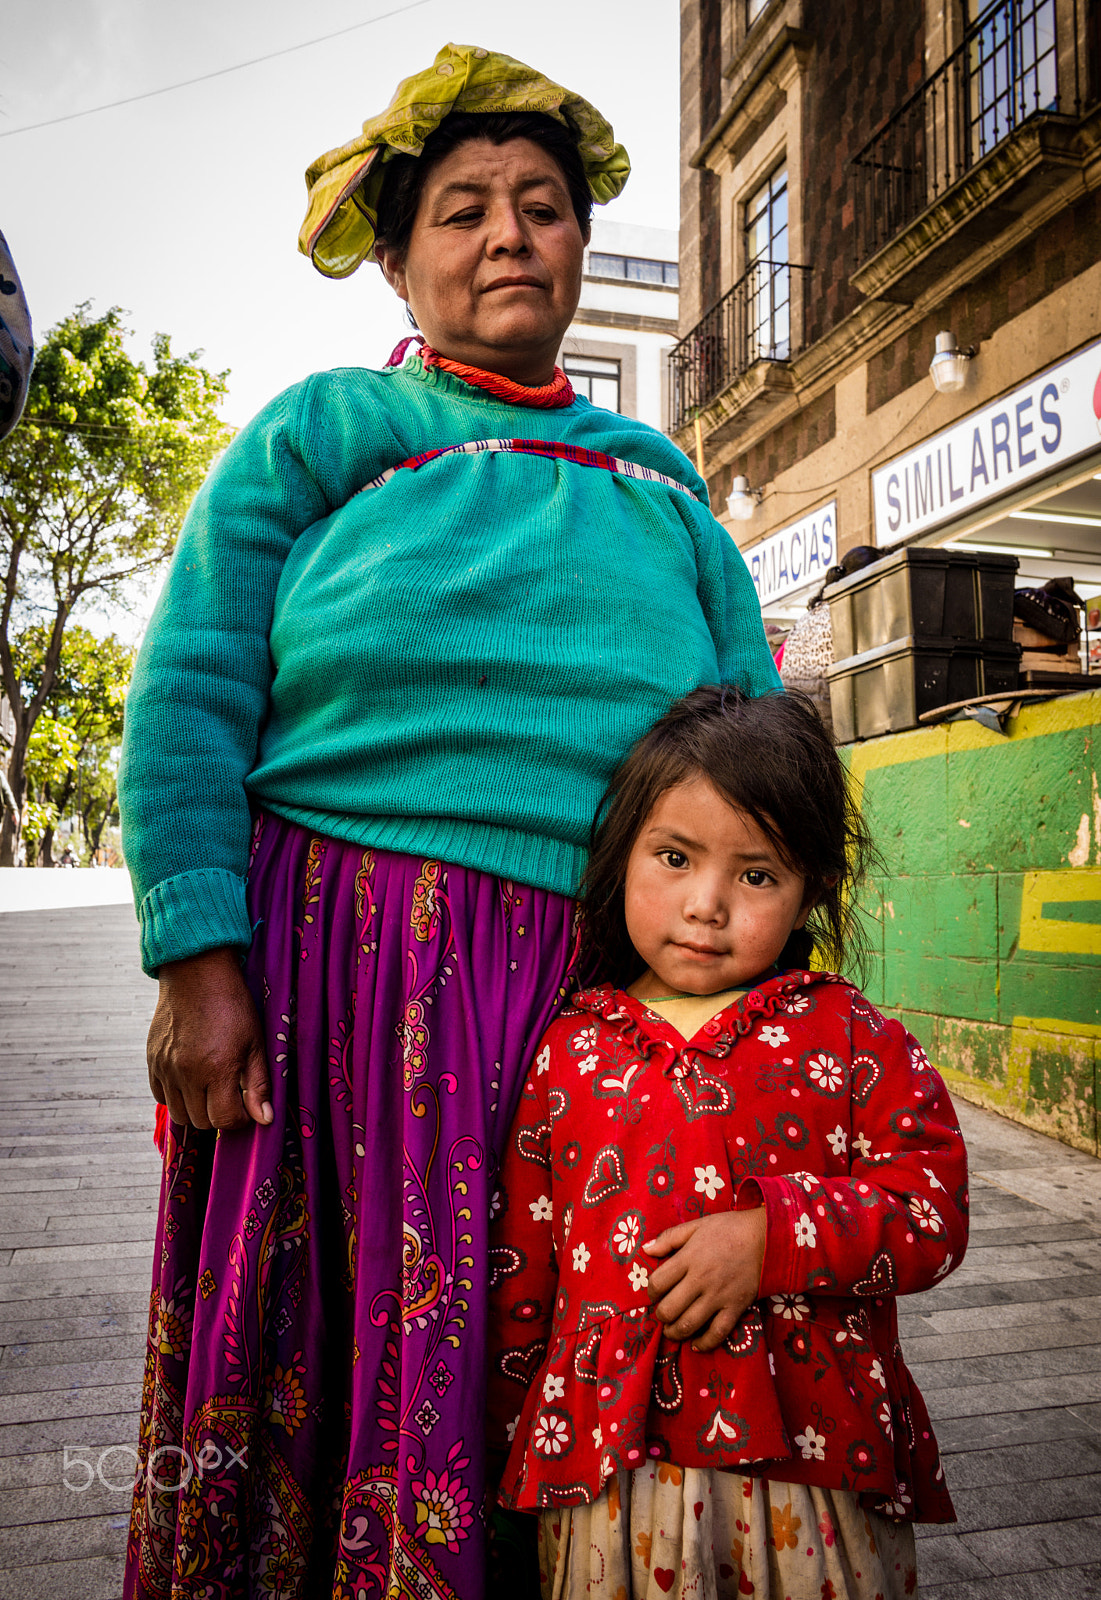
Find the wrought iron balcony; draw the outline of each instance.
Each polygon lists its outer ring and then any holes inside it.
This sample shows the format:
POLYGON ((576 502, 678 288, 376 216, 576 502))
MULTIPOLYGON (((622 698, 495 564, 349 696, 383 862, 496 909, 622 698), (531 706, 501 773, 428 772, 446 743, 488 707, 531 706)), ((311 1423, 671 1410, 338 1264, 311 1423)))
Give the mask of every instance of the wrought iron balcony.
POLYGON ((692 419, 757 361, 786 362, 803 347, 803 277, 810 269, 785 262, 757 260, 670 353, 670 427, 673 432, 692 419))
POLYGON ((871 257, 1031 118, 1081 116, 1086 91, 1084 54, 1080 63, 1079 0, 994 0, 966 30, 961 43, 853 159, 858 265, 871 257))

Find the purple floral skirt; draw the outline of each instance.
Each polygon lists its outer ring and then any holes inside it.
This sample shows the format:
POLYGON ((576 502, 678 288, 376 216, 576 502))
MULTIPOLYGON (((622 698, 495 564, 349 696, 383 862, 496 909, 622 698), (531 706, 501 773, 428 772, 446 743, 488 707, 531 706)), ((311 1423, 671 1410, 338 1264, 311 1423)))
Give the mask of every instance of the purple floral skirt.
POLYGON ((255 934, 245 972, 265 1025, 275 1122, 219 1136, 169 1123, 156 1242, 136 1487, 124 1592, 128 1600, 417 1596, 480 1600, 484 1582, 483 1454, 487 1239, 497 1160, 534 1046, 565 997, 575 945, 572 901, 471 870, 321 838, 269 814, 257 821, 247 890, 255 934))

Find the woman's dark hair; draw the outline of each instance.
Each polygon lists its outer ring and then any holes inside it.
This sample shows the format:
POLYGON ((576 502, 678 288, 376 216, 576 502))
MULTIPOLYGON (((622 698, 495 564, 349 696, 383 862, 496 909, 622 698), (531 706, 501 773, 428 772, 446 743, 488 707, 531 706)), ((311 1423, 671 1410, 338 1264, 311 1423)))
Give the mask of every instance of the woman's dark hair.
POLYGON ((407 250, 425 182, 435 166, 463 142, 474 139, 485 140, 498 146, 522 137, 540 146, 554 159, 561 170, 582 235, 587 239, 591 221, 592 195, 579 153, 577 137, 570 129, 549 116, 536 112, 467 113, 457 112, 447 116, 425 141, 420 157, 396 155, 385 164, 377 209, 376 237, 403 257, 407 250))
POLYGON ((841 559, 840 563, 828 569, 822 586, 807 603, 808 610, 813 609, 823 602, 826 587, 838 582, 869 565, 883 559, 892 552, 895 547, 880 548, 861 545, 850 548, 841 559))
POLYGON ((813 953, 831 971, 854 965, 860 977, 869 947, 854 893, 879 859, 850 790, 847 774, 811 700, 794 691, 751 698, 734 688, 702 687, 679 700, 634 747, 614 774, 594 820, 589 863, 582 884, 582 937, 586 955, 604 977, 623 987, 639 976, 639 959, 630 942, 625 922, 624 895, 628 858, 641 829, 663 792, 702 774, 730 804, 747 813, 771 840, 789 866, 803 875, 814 907, 803 929, 793 930, 779 959, 780 967, 806 967, 813 953))

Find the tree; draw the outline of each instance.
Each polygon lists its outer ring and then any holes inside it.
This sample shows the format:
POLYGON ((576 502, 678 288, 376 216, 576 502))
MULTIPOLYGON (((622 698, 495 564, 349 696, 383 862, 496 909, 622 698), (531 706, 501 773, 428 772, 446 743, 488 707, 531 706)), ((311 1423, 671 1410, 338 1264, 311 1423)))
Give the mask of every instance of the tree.
POLYGON ((77 741, 71 730, 44 711, 38 718, 28 746, 28 764, 33 766, 40 780, 39 785, 31 787, 26 805, 22 809, 22 826, 28 864, 34 864, 43 847, 49 855, 49 845, 58 816, 57 806, 50 796, 50 786, 61 779, 77 757, 77 741))
MULTIPOLYGON (((29 741, 25 772, 26 788, 24 839, 28 864, 53 865, 53 832, 58 819, 76 814, 87 846, 94 853, 99 847, 105 826, 111 822, 117 807, 117 781, 125 699, 136 651, 112 634, 101 639, 80 624, 71 624, 66 632, 53 685, 29 741)), ((34 699, 40 683, 51 631, 38 624, 27 629, 15 644, 14 661, 25 699, 34 699)))
MULTIPOLYGON (((8 783, 19 807, 25 799, 29 744, 56 684, 67 629, 75 612, 91 598, 119 600, 132 580, 151 573, 171 556, 187 506, 218 452, 227 444, 232 432, 217 416, 228 373, 211 373, 198 364, 200 351, 176 357, 165 334, 155 336, 151 371, 126 353, 123 313, 116 307, 95 318, 86 302, 47 334, 39 353, 21 426, 0 447, 0 683, 14 716, 14 735, 7 766, 8 783), (34 674, 25 679, 20 642, 35 627, 43 630, 44 642, 34 674)), ((6 809, 0 832, 0 866, 13 864, 17 841, 15 828, 6 809)))

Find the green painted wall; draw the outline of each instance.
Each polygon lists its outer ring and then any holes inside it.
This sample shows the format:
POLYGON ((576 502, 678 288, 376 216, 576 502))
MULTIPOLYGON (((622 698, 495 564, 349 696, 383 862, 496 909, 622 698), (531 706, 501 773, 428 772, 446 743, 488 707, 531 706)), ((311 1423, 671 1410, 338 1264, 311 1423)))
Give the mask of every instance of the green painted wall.
POLYGON ((885 873, 870 883, 865 902, 874 923, 876 948, 868 996, 912 1030, 958 1094, 1099 1155, 1101 1060, 1101 691, 1049 700, 1021 712, 1000 736, 968 720, 852 744, 842 752, 862 793, 864 812, 884 859, 885 873))

